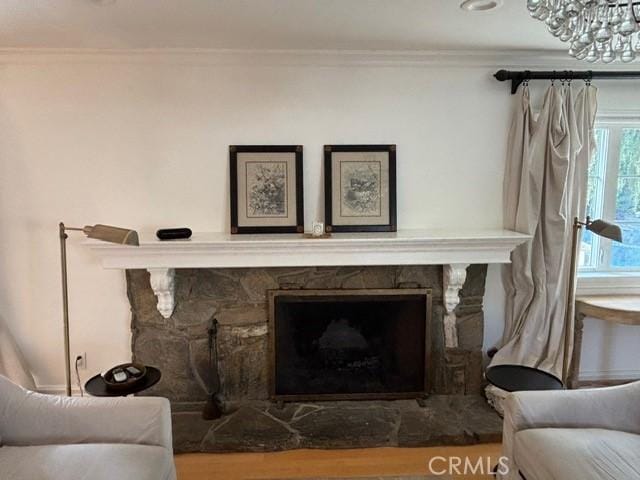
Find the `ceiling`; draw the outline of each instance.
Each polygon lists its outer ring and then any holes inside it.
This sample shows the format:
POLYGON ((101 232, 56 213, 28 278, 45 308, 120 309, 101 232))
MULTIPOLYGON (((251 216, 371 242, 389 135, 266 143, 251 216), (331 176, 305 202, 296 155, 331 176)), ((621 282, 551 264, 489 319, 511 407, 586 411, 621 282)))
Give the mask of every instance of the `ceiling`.
POLYGON ((0 48, 16 47, 33 48, 181 48, 367 50, 448 50, 561 49, 563 45, 546 32, 543 24, 530 18, 525 8, 526 0, 505 0, 501 9, 490 12, 464 12, 459 7, 460 0, 3 0, 0 5, 0 48))

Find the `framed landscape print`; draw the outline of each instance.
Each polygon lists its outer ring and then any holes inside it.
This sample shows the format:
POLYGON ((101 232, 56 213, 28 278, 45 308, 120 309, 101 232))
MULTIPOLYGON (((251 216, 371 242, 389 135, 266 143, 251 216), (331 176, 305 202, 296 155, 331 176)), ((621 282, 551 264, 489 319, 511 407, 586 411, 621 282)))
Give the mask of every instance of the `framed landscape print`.
POLYGON ((230 153, 231 234, 250 233, 304 233, 303 208, 303 146, 247 146, 233 145, 229 147, 230 153))
POLYGON ((325 160, 325 232, 393 232, 397 230, 396 219, 396 145, 326 145, 324 150, 325 160))

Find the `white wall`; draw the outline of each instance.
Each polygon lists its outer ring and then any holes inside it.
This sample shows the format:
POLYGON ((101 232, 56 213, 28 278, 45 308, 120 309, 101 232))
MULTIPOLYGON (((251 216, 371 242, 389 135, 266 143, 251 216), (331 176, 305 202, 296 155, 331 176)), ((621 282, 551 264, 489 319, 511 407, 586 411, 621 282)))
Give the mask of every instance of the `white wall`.
MULTIPOLYGON (((71 225, 107 223, 149 231, 164 226, 188 226, 197 231, 228 231, 228 144, 304 144, 305 223, 322 218, 321 163, 324 143, 396 143, 398 147, 398 228, 471 226, 492 228, 501 226, 501 191, 505 142, 512 102, 507 86, 490 78, 497 66, 411 65, 407 63, 318 65, 295 61, 296 65, 219 61, 175 55, 151 60, 139 55, 92 55, 17 55, 0 61, 0 276, 0 315, 8 322, 31 365, 39 385, 46 389, 64 383, 57 221, 71 225)), ((104 270, 81 244, 82 238, 73 235, 69 243, 72 354, 88 353, 88 370, 81 373, 86 377, 130 357, 129 311, 123 273, 104 270)), ((498 267, 490 268, 485 345, 491 346, 501 333, 501 292, 498 267)), ((627 109, 631 100, 640 105, 637 95, 613 99, 627 109)))

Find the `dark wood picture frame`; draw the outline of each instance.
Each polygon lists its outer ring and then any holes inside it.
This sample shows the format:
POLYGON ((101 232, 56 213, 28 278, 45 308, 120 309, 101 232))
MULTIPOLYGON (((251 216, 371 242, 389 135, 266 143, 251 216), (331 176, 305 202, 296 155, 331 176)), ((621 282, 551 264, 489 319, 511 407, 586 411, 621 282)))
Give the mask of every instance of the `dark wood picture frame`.
POLYGON ((303 177, 303 145, 229 145, 230 159, 230 204, 231 234, 284 233, 304 233, 304 200, 303 177), (295 153, 295 225, 277 226, 240 226, 238 220, 238 210, 239 206, 238 191, 238 153, 295 153))
POLYGON ((324 150, 324 183, 325 205, 325 229, 326 233, 337 232, 397 232, 396 175, 396 144, 385 144, 383 145, 325 145, 324 150), (354 225, 333 225, 333 210, 336 206, 333 205, 332 155, 335 152, 388 152, 388 164, 389 168, 388 177, 388 182, 389 222, 384 224, 354 225))

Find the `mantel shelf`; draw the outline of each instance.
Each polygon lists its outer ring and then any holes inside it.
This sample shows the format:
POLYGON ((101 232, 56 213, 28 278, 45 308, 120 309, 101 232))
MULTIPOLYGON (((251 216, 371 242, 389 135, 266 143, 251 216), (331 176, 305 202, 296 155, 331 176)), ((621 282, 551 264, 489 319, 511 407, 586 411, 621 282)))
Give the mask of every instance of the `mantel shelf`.
POLYGON ((100 256, 103 267, 114 269, 147 269, 150 274, 150 284, 158 300, 157 309, 164 318, 169 318, 175 309, 175 268, 248 268, 271 267, 418 265, 443 265, 444 321, 446 347, 457 348, 457 337, 455 309, 459 302, 459 292, 465 282, 467 266, 471 264, 509 263, 511 250, 531 237, 516 232, 505 230, 405 230, 394 233, 367 233, 335 234, 329 238, 306 238, 301 235, 233 235, 221 233, 196 233, 190 240, 158 241, 152 233, 140 234, 140 247, 125 246, 90 240, 85 243, 100 256))
POLYGON ((349 233, 337 234, 325 239, 311 239, 295 234, 273 235, 233 235, 222 233, 195 233, 190 240, 158 241, 152 233, 141 233, 139 247, 128 247, 90 240, 85 244, 99 255, 104 268, 120 269, 159 268, 236 268, 259 267, 402 265, 439 265, 457 263, 475 264, 492 263, 508 263, 511 250, 531 237, 516 232, 505 230, 404 230, 394 233, 349 233))

